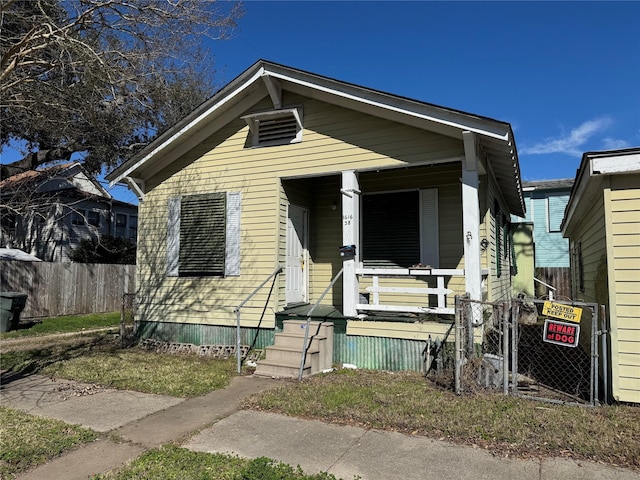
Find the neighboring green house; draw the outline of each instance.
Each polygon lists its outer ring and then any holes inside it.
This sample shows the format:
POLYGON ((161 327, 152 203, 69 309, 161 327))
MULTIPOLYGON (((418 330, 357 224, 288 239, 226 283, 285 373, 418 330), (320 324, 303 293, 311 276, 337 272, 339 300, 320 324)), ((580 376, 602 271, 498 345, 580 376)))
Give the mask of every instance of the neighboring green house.
MULTIPOLYGON (((531 225, 532 230, 531 239, 533 246, 535 271, 534 276, 541 282, 528 281, 524 292, 531 296, 530 290, 535 289, 535 296, 541 296, 548 295, 548 288, 543 284, 545 283, 555 288, 555 296, 571 297, 569 268, 570 264, 568 240, 562 236, 561 225, 574 181, 573 179, 555 179, 523 182, 523 190, 527 215, 523 218, 512 216, 511 223, 523 223, 531 225)), ((518 263, 518 270, 530 270, 526 265, 518 263)), ((518 230, 522 235, 525 228, 521 226, 518 230)), ((523 258, 524 263, 531 261, 523 258)))
POLYGON ((390 94, 260 60, 133 158, 106 177, 111 183, 126 181, 141 199, 137 271, 136 318, 142 338, 200 344, 235 344, 238 324, 243 345, 272 346, 280 317, 293 311, 307 313, 318 300, 336 325, 333 361, 367 368, 420 369, 426 340, 444 337, 451 324, 436 320, 438 315, 453 316, 455 295, 468 293, 474 300, 505 301, 511 297, 511 258, 507 235, 510 215, 525 215, 518 159, 512 129, 508 123, 390 94), (258 287, 282 268, 272 290, 258 287))

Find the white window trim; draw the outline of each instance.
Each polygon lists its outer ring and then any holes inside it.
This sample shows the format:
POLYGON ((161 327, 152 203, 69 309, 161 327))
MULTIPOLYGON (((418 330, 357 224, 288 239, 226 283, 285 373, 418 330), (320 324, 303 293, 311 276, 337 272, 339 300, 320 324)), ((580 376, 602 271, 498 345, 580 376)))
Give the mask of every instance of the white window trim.
POLYGON ((546 225, 547 233, 559 233, 562 231, 559 224, 557 230, 552 230, 551 225, 551 219, 550 202, 551 196, 546 196, 545 198, 546 216, 546 225))
MULTIPOLYGON (((225 216, 226 228, 225 251, 225 268, 224 277, 231 276, 240 276, 240 246, 241 232, 240 228, 241 210, 241 192, 226 192, 227 199, 225 216)), ((167 247, 166 270, 166 276, 179 277, 180 231, 181 209, 181 201, 183 197, 172 197, 168 199, 167 247)))
MULTIPOLYGON (((380 195, 416 191, 418 192, 419 222, 420 262, 423 265, 428 265, 434 268, 439 268, 440 253, 439 248, 439 244, 438 187, 420 188, 392 190, 366 193, 365 195, 380 195), (434 201, 433 215, 430 219, 425 216, 429 213, 424 207, 424 200, 434 201), (435 231, 428 229, 435 224, 435 231), (426 196, 431 194, 431 199, 426 196), (432 239, 433 243, 427 241, 432 239)), ((360 211, 360 218, 364 218, 364 213, 360 211)), ((362 246, 363 240, 361 237, 360 243, 362 246)))
POLYGON ((551 233, 550 204, 548 195, 545 199, 546 220, 546 229, 547 233, 551 233))
POLYGON ((420 256, 422 265, 428 265, 434 268, 439 268, 439 258, 440 260, 439 244, 438 188, 419 189, 419 212, 420 234, 420 256), (425 202, 430 203, 430 209, 425 208, 425 202))

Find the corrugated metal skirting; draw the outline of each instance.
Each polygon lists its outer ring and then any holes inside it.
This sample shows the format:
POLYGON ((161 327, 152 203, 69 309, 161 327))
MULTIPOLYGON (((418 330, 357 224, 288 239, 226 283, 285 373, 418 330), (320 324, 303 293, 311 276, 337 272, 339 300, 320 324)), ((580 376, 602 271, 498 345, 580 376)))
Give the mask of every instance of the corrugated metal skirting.
MULTIPOLYGON (((360 368, 393 371, 423 371, 423 352, 427 342, 411 340, 388 338, 357 336, 349 336, 337 330, 334 334, 334 344, 333 363, 340 365, 345 364, 352 364, 360 368)), ((197 345, 236 345, 236 327, 193 324, 167 323, 155 322, 140 322, 138 329, 139 338, 149 338, 160 341, 182 343, 191 343, 197 345)), ((273 345, 275 330, 269 329, 241 328, 241 344, 251 346, 257 333, 255 348, 262 349, 269 345, 273 345)))
POLYGON ((349 336, 344 333, 334 333, 334 363, 341 364, 347 363, 355 365, 359 368, 393 371, 423 371, 423 353, 427 342, 411 340, 380 337, 349 336))
MULTIPOLYGON (((188 343, 196 345, 236 345, 236 327, 195 324, 152 322, 138 322, 138 336, 143 339, 152 339, 160 341, 178 343, 188 343)), ((241 345, 252 345, 255 339, 255 348, 262 349, 274 343, 274 329, 241 328, 241 345)))

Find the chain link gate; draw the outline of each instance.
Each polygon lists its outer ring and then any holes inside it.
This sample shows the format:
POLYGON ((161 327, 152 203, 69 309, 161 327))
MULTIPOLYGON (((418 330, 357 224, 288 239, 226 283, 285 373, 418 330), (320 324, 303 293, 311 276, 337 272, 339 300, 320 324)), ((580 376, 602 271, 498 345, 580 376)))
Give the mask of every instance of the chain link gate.
POLYGON ((556 403, 587 405, 597 405, 599 401, 599 384, 600 378, 598 349, 600 336, 606 333, 598 329, 599 321, 599 309, 597 304, 580 302, 560 302, 554 303, 542 300, 522 299, 513 299, 512 304, 512 358, 511 370, 518 373, 512 379, 511 391, 514 396, 556 403))
POLYGON ((454 377, 455 391, 458 395, 475 393, 481 391, 493 391, 520 397, 556 403, 584 405, 598 405, 600 376, 598 360, 599 336, 606 334, 603 330, 598 330, 598 305, 580 302, 566 302, 551 304, 542 300, 529 300, 515 299, 508 303, 494 303, 472 300, 466 297, 456 297, 455 318, 455 356, 454 377), (580 312, 577 319, 567 320, 558 317, 576 315, 570 312, 580 312))
POLYGON ((486 389, 508 393, 508 362, 504 362, 509 352, 508 304, 484 302, 472 300, 467 297, 456 297, 455 316, 455 368, 454 377, 456 394, 471 393, 486 389))

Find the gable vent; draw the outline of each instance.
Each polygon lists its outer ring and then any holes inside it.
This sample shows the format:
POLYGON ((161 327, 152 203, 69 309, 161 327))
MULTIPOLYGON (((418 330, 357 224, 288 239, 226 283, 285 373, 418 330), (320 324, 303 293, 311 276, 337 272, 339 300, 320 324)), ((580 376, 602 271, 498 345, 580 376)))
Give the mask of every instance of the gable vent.
POLYGON ((298 127, 294 117, 285 118, 280 119, 259 121, 258 132, 259 130, 258 139, 259 144, 271 144, 272 142, 283 143, 290 143, 296 139, 298 127))
POLYGON ((264 146, 283 145, 300 142, 302 139, 302 125, 300 109, 294 108, 286 109, 257 113, 244 116, 241 118, 246 121, 250 128, 252 137, 252 146, 264 146))

